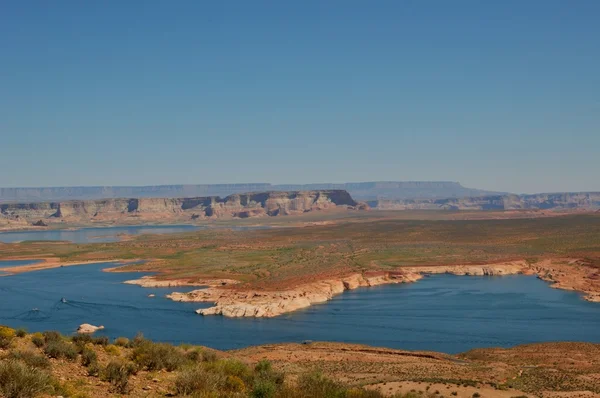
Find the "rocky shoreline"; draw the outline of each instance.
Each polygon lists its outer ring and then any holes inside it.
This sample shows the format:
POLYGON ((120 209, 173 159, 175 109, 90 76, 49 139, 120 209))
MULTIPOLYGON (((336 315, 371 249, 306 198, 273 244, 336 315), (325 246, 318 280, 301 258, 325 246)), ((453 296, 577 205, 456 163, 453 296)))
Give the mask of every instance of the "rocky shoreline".
MULTIPOLYGON (((600 302, 600 269, 584 259, 562 258, 553 258, 539 261, 533 263, 521 260, 479 265, 440 265, 403 267, 390 271, 373 271, 362 273, 353 273, 336 278, 331 278, 278 290, 264 290, 233 286, 241 284, 239 280, 222 278, 190 279, 161 279, 155 276, 144 276, 124 283, 150 288, 161 287, 204 287, 186 293, 174 292, 166 296, 171 300, 183 302, 201 302, 214 303, 212 307, 196 310, 199 315, 220 315, 228 317, 275 317, 327 301, 347 290, 388 284, 411 283, 419 280, 429 274, 446 274, 470 276, 496 276, 522 274, 527 275, 536 275, 540 279, 550 283, 549 287, 580 292, 584 300, 592 302, 600 302)), ((55 257, 37 258, 14 257, 10 260, 44 260, 37 263, 16 267, 0 268, 0 272, 11 274, 68 266, 102 262, 111 262, 125 264, 141 260, 103 260, 64 262, 55 257)), ((123 265, 103 270, 118 273, 123 265)))
POLYGON ((575 290, 583 293, 586 300, 600 302, 600 280, 595 280, 598 270, 582 260, 544 260, 533 265, 524 260, 482 265, 420 266, 405 267, 393 272, 354 273, 338 279, 329 279, 305 284, 292 288, 279 291, 272 291, 229 289, 214 286, 185 293, 175 292, 166 296, 174 301, 189 302, 212 302, 215 306, 195 311, 202 315, 222 315, 228 317, 273 317, 308 307, 313 304, 325 302, 347 290, 378 285, 416 282, 427 274, 442 274, 486 276, 512 275, 516 274, 537 275, 541 279, 550 282, 552 287, 569 290, 575 290))

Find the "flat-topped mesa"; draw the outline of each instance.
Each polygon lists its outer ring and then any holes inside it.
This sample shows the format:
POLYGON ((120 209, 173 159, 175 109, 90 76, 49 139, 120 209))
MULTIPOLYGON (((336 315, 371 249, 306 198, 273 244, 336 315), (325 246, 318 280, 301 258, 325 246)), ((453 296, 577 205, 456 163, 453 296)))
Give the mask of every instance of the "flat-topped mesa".
POLYGON ((393 200, 386 199, 369 201, 369 205, 375 208, 383 210, 508 210, 571 210, 578 209, 591 210, 600 209, 600 192, 571 192, 569 193, 546 193, 527 195, 493 195, 472 197, 450 198, 397 199, 393 200))
POLYGON ((301 285, 294 288, 278 291, 270 291, 227 289, 216 287, 191 291, 187 293, 173 293, 166 296, 172 300, 186 302, 212 302, 215 306, 195 311, 202 315, 221 315, 229 317, 273 317, 308 307, 313 304, 326 302, 336 295, 346 290, 351 290, 361 287, 376 286, 386 284, 409 283, 414 282, 422 278, 423 274, 442 273, 449 273, 459 275, 504 275, 524 273, 528 265, 524 260, 506 263, 481 265, 434 266, 430 267, 409 267, 393 272, 374 272, 362 274, 357 273, 335 279, 330 279, 301 285))
POLYGON ((32 203, 16 203, 0 204, 0 217, 7 219, 25 219, 33 222, 41 220, 48 222, 67 221, 74 222, 97 221, 143 221, 164 220, 182 221, 201 218, 220 218, 224 217, 239 218, 301 214, 316 210, 326 210, 335 208, 356 209, 367 209, 366 204, 356 202, 345 190, 316 190, 312 191, 276 192, 262 192, 242 194, 235 194, 222 198, 217 196, 186 198, 142 198, 87 200, 79 200, 60 202, 32 203))

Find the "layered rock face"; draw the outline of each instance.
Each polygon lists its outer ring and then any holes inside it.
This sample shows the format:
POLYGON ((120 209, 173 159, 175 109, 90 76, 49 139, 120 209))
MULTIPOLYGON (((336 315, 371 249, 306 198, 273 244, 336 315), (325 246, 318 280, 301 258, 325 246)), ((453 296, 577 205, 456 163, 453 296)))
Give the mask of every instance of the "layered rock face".
POLYGON ((174 198, 146 198, 112 199, 20 204, 16 203, 0 205, 0 214, 4 220, 28 220, 32 223, 41 220, 49 222, 63 221, 70 222, 101 221, 121 221, 125 219, 140 220, 185 220, 202 218, 274 216, 299 214, 316 210, 324 210, 340 207, 350 209, 365 208, 354 200, 347 192, 342 190, 328 190, 324 191, 273 192, 239 194, 231 195, 223 199, 219 197, 174 198))
POLYGON ((538 209, 542 210, 549 209, 600 209, 600 192, 583 192, 578 193, 535 194, 531 195, 498 195, 460 198, 434 199, 385 200, 372 201, 368 202, 371 207, 384 210, 517 210, 538 209))

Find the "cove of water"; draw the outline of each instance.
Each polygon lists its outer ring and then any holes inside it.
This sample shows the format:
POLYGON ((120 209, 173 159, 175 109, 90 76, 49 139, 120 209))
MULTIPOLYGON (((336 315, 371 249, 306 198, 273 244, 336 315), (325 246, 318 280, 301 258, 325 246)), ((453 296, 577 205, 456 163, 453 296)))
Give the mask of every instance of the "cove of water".
POLYGON ((579 341, 600 342, 600 304, 583 301, 577 293, 549 288, 546 283, 532 276, 474 277, 443 275, 430 276, 416 283, 357 289, 337 296, 329 302, 271 319, 234 319, 217 316, 201 316, 194 313, 194 309, 211 306, 203 303, 176 303, 163 297, 173 290, 186 291, 182 288, 145 288, 122 284, 123 280, 141 277, 139 273, 107 273, 100 270, 115 265, 105 263, 60 268, 0 277, 0 324, 26 328, 30 331, 58 330, 66 334, 73 333, 79 324, 86 323, 106 326, 102 333, 112 338, 120 336, 133 337, 139 330, 147 337, 158 341, 199 344, 219 349, 232 349, 253 345, 281 342, 299 342, 305 340, 349 342, 403 349, 440 351, 454 354, 478 347, 498 346, 507 347, 525 343, 549 341, 579 341))

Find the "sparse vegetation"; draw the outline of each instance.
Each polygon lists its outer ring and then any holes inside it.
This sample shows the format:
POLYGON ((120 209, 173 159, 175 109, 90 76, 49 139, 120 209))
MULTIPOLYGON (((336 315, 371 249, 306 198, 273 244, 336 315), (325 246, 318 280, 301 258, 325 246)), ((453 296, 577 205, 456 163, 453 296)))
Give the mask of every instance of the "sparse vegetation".
POLYGON ((33 368, 44 369, 50 368, 50 363, 48 359, 44 356, 32 351, 25 350, 23 351, 11 351, 9 354, 9 358, 15 360, 20 361, 33 368))
POLYGON ((71 360, 76 359, 78 354, 77 350, 74 345, 63 340, 49 340, 44 347, 44 352, 48 357, 57 359, 64 358, 71 360))
POLYGON ((88 367, 94 363, 97 363, 97 356, 96 352, 92 349, 90 348, 84 347, 82 351, 81 356, 82 365, 88 367))
POLYGON ((127 394, 129 391, 129 377, 135 373, 135 366, 133 363, 117 360, 112 360, 101 373, 103 379, 109 382, 113 385, 116 392, 120 394, 127 394))
POLYGON ((33 398, 46 391, 51 387, 49 374, 35 367, 32 367, 18 360, 11 359, 0 362, 0 391, 1 395, 7 398, 33 398))
MULTIPOLYGON (((217 354, 214 350, 186 345, 178 347, 162 343, 154 343, 139 336, 124 346, 94 344, 84 337, 66 338, 55 333, 42 335, 32 335, 14 340, 10 350, 0 350, 0 363, 3 367, 0 377, 0 397, 28 398, 41 395, 37 391, 41 389, 51 395, 78 398, 104 396, 109 392, 116 394, 146 395, 151 391, 166 395, 177 394, 181 396, 243 398, 382 398, 384 393, 394 398, 429 398, 461 395, 459 388, 475 386, 479 388, 515 388, 515 398, 527 398, 519 392, 558 391, 585 391, 600 392, 600 387, 589 378, 577 378, 570 361, 557 362, 557 358, 578 357, 578 363, 586 359, 586 366, 576 370, 582 375, 600 373, 600 363, 596 359, 600 351, 600 345, 580 343, 561 343, 510 350, 483 349, 479 360, 467 363, 445 360, 443 355, 434 359, 418 354, 411 359, 410 354, 399 356, 392 350, 378 349, 372 352, 382 356, 382 361, 360 360, 366 348, 315 342, 310 345, 290 345, 288 356, 281 347, 257 347, 217 354), (546 363, 553 364, 550 369, 542 366, 529 368, 518 377, 499 384, 492 384, 497 376, 485 364, 502 363, 502 369, 520 370, 523 363, 536 365, 541 352, 547 352, 546 363), (409 381, 411 390, 407 393, 394 393, 393 387, 400 385, 391 381, 409 381), (485 381, 451 379, 460 372, 465 376, 489 378, 485 381), (81 355, 80 361, 69 360, 70 355, 64 354, 65 348, 81 355), (37 348, 29 342, 39 336, 48 342, 37 348), (445 395, 431 388, 434 383, 444 385, 445 395), (296 353, 303 355, 311 360, 295 360, 296 353), (274 363, 263 358, 270 353, 274 354, 274 363), (557 351, 539 349, 538 347, 558 347, 557 351), (24 380, 22 384, 15 384, 14 380, 24 380), (118 351, 108 354, 114 347, 118 351), (50 361, 42 352, 52 357, 50 361), (204 353, 212 353, 206 359, 204 353)), ((486 395, 475 391, 471 398, 479 398, 486 395)))
POLYGON ((171 345, 162 343, 156 343, 146 340, 138 340, 132 353, 132 360, 142 368, 149 370, 159 370, 164 369, 168 371, 176 370, 189 361, 183 351, 171 345))

